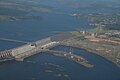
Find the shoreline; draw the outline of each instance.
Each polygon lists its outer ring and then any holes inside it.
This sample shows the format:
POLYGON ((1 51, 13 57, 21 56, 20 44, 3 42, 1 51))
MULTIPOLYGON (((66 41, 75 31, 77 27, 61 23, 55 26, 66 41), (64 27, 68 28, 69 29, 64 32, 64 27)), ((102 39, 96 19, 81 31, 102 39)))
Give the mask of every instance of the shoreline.
POLYGON ((119 68, 120 68, 120 67, 119 63, 118 65, 114 60, 110 59, 114 57, 111 57, 111 58, 107 56, 107 55, 102 54, 99 52, 90 48, 86 47, 83 45, 79 46, 75 45, 68 44, 70 45, 66 44, 66 41, 64 45, 64 43, 61 45, 65 46, 69 46, 80 49, 83 49, 89 52, 92 52, 90 53, 101 57, 110 62, 114 64, 119 68))

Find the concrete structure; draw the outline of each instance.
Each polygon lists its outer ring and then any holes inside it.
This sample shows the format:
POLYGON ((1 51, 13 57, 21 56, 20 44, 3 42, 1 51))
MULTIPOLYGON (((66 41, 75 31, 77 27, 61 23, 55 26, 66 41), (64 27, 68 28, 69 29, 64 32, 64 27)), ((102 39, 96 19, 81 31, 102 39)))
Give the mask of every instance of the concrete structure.
POLYGON ((37 41, 32 43, 37 44, 35 45, 40 47, 46 44, 51 42, 51 38, 49 37, 41 40, 39 40, 37 41))
POLYGON ((8 50, 0 52, 0 58, 6 58, 7 57, 8 58, 12 56, 12 50, 8 50))
POLYGON ((13 49, 11 53, 12 53, 12 56, 20 55, 21 54, 28 51, 33 49, 36 48, 35 45, 27 44, 28 45, 24 45, 20 47, 18 47, 14 49, 13 49))
POLYGON ((66 52, 53 50, 45 49, 47 50, 43 50, 43 52, 48 53, 48 54, 57 56, 66 58, 71 60, 75 62, 84 66, 85 67, 89 68, 93 67, 93 65, 89 64, 87 60, 84 58, 80 56, 76 55, 72 53, 70 54, 66 52))
POLYGON ((13 59, 14 58, 16 60, 22 60, 27 57, 28 57, 33 54, 39 52, 40 52, 44 49, 47 49, 55 46, 59 44, 59 42, 53 41, 52 42, 50 37, 45 39, 44 39, 34 42, 25 44, 25 45, 11 49, 10 50, 2 51, 0 53, 0 60, 2 61, 3 60, 4 61, 6 59, 13 59))

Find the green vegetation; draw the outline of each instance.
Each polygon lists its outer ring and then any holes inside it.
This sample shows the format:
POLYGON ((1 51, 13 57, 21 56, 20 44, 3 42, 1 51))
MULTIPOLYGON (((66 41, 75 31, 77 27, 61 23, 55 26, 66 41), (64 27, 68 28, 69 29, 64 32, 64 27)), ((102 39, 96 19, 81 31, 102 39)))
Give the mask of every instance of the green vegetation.
POLYGON ((81 33, 77 31, 74 31, 70 33, 76 37, 76 38, 80 40, 84 40, 86 38, 81 34, 79 34, 81 33))
POLYGON ((96 44, 98 44, 102 46, 103 45, 114 46, 118 46, 120 44, 116 44, 109 42, 96 42, 96 44))
POLYGON ((85 37, 83 36, 79 36, 78 39, 81 40, 85 40, 85 37))
POLYGON ((109 36, 109 37, 120 38, 120 34, 112 34, 110 35, 109 36))
POLYGON ((89 30, 89 32, 94 33, 101 33, 105 32, 105 28, 103 27, 96 27, 95 29, 89 30))
POLYGON ((73 34, 71 35, 78 36, 76 37, 82 36, 78 31, 74 31, 69 33, 73 34))
POLYGON ((78 17, 82 17, 87 18, 90 23, 91 24, 95 26, 100 27, 98 26, 105 27, 107 29, 114 30, 112 29, 116 30, 120 30, 120 14, 109 14, 111 13, 107 14, 108 13, 104 14, 105 13, 101 14, 103 13, 99 14, 79 14, 78 17))

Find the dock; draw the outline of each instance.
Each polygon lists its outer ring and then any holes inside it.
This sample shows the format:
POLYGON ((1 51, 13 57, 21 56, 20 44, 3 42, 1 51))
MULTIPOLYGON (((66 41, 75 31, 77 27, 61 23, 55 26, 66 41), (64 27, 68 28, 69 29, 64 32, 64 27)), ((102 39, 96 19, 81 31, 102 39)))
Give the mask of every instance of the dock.
POLYGON ((48 54, 60 57, 64 57, 65 58, 73 61, 84 66, 85 67, 90 68, 94 66, 92 64, 88 64, 90 63, 84 58, 75 54, 71 53, 69 53, 61 51, 51 50, 47 49, 47 50, 42 51, 48 54))

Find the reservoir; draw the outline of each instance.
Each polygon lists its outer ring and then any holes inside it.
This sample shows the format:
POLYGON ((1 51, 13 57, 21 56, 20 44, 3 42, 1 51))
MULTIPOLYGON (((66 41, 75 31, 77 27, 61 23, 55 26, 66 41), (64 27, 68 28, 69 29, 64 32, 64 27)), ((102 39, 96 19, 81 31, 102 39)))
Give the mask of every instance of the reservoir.
MULTIPOLYGON (((22 62, 11 61, 0 64, 0 80, 120 80, 120 68, 119 68, 114 64, 106 60, 105 59, 83 49, 79 49, 73 48, 73 52, 78 55, 82 56, 88 60, 88 61, 94 65, 94 67, 89 69, 82 66, 72 61, 68 60, 64 58, 52 56, 53 55, 42 54, 38 54, 33 56, 26 59, 22 62)), ((87 25, 89 24, 87 20, 83 18, 79 19, 73 16, 71 16, 68 14, 61 14, 52 12, 50 13, 30 13, 27 15, 32 15, 39 16, 42 18, 38 20, 30 19, 32 20, 24 20, 12 21, 0 22, 0 38, 4 38, 13 39, 31 42, 34 41, 51 36, 52 36, 59 33, 64 32, 72 31, 77 30, 85 30, 92 29, 95 27, 87 25)), ((0 51, 13 48, 19 46, 24 44, 22 43, 21 43, 5 41, 0 40, 0 51)), ((67 51, 67 52, 71 49, 68 47, 63 46, 59 46, 52 49, 63 51, 67 51)), ((66 11, 67 13, 72 10, 68 10, 70 11, 66 11)))

